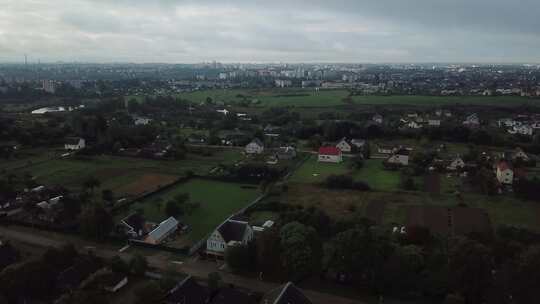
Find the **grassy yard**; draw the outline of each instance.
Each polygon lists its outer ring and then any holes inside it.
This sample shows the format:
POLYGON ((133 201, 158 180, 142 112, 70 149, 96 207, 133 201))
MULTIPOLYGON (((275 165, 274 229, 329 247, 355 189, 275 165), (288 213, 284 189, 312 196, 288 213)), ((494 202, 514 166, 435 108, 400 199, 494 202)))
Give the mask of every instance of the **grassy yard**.
POLYGON ((185 183, 181 184, 165 192, 153 195, 142 201, 133 204, 125 215, 136 210, 142 210, 147 220, 159 222, 166 218, 164 211, 166 202, 181 193, 189 193, 191 202, 200 202, 201 207, 192 214, 181 219, 191 226, 192 230, 188 235, 189 241, 194 242, 199 240, 215 229, 222 221, 235 212, 246 206, 260 194, 256 186, 197 179, 193 179, 185 183))
POLYGON ((318 162, 316 155, 311 155, 309 159, 299 168, 294 172, 290 179, 291 182, 312 183, 319 183, 323 181, 327 176, 335 174, 345 174, 349 172, 349 169, 346 162, 338 163, 330 163, 318 162))
POLYGON ((360 180, 368 183, 372 189, 383 191, 394 191, 398 190, 399 185, 400 181, 400 175, 399 171, 389 171, 383 169, 382 160, 378 159, 365 160, 362 169, 356 170, 353 174, 355 180, 360 180))

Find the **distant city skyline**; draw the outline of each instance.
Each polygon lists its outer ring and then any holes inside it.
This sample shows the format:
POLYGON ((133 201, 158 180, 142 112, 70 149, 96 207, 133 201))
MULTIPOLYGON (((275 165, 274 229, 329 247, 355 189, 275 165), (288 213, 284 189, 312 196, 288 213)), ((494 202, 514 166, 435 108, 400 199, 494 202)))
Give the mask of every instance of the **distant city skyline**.
POLYGON ((364 0, 308 1, 302 0, 276 1, 240 0, 227 2, 212 0, 158 0, 154 1, 132 0, 47 0, 5 0, 0 11, 0 62, 23 63, 28 54, 28 64, 57 62, 104 63, 193 63, 216 61, 224 63, 411 63, 540 63, 540 19, 536 16, 540 8, 540 1, 524 0, 517 3, 499 0, 461 0, 449 1, 413 0, 409 1, 393 0, 368 1, 364 0))

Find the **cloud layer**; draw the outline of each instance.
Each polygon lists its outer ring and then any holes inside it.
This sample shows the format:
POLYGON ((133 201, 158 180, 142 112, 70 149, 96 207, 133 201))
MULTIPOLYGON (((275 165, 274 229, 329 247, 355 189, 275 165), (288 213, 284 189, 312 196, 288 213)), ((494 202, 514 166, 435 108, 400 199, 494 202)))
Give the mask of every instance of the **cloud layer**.
POLYGON ((20 61, 27 52, 31 60, 52 61, 133 62, 196 62, 214 60, 226 62, 499 62, 540 62, 540 19, 536 16, 540 9, 540 1, 534 0, 503 1, 499 0, 311 0, 275 0, 271 1, 249 0, 226 1, 210 0, 18 0, 4 0, 0 12, 0 61, 20 61))

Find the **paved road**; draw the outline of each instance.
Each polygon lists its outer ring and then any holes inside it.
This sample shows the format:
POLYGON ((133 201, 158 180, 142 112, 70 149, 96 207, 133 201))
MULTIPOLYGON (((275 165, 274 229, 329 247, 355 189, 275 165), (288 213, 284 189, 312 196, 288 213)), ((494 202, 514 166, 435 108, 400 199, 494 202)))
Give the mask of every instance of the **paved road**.
MULTIPOLYGON (((60 247, 67 243, 73 243, 80 251, 91 250, 98 256, 104 258, 111 258, 117 255, 126 260, 132 257, 131 249, 119 251, 122 246, 116 246, 100 244, 94 242, 83 240, 73 235, 69 235, 50 232, 33 230, 28 228, 12 226, 8 227, 0 226, 0 235, 20 242, 41 247, 60 247)), ((156 251, 152 251, 153 254, 145 254, 151 267, 164 271, 170 270, 173 267, 182 272, 204 280, 206 279, 209 273, 218 271, 226 283, 258 292, 265 293, 279 286, 279 284, 269 282, 265 282, 254 279, 236 275, 218 269, 220 265, 210 261, 202 261, 191 258, 180 264, 172 262, 176 259, 169 254, 156 251)), ((304 290, 305 294, 312 300, 314 304, 366 304, 362 302, 320 292, 309 290, 304 290)))

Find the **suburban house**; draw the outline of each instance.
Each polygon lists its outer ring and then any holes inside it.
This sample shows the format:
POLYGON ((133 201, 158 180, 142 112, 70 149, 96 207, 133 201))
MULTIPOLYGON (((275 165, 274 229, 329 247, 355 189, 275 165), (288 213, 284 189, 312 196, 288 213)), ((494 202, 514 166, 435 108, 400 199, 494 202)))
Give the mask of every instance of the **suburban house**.
POLYGON ((276 158, 280 160, 287 160, 294 159, 296 156, 297 155, 296 150, 294 147, 290 146, 285 146, 278 148, 276 152, 276 158))
POLYGON ((379 124, 382 124, 383 122, 383 116, 379 114, 375 114, 372 118, 373 121, 379 124))
POLYGON ((411 206, 407 209, 406 222, 406 234, 414 233, 415 228, 427 228, 432 234, 444 236, 449 236, 466 235, 472 233, 477 233, 488 236, 492 234, 492 230, 490 220, 486 210, 479 208, 459 207, 425 206, 411 206))
POLYGON ((517 147, 513 152, 511 156, 512 160, 515 160, 520 159, 524 161, 529 161, 529 157, 521 148, 517 147))
POLYGON ((146 221, 142 215, 138 213, 132 213, 126 217, 121 220, 119 230, 123 231, 125 234, 131 238, 138 238, 143 236, 148 233, 146 225, 146 221))
POLYGON ((397 151, 386 160, 387 163, 392 164, 407 166, 408 165, 409 157, 409 151, 405 149, 400 149, 397 151))
POLYGON ((529 135, 529 136, 533 134, 533 129, 531 126, 527 125, 521 125, 519 126, 513 126, 510 130, 509 128, 507 132, 510 134, 516 134, 525 135, 529 135))
POLYGON ((221 224, 210 236, 207 240, 207 253, 222 256, 229 246, 234 246, 238 244, 246 244, 254 238, 254 232, 247 222, 228 219, 221 224))
POLYGON ((302 291, 291 282, 289 282, 279 287, 278 287, 264 295, 261 301, 261 304, 312 304, 312 302, 306 297, 302 291))
POLYGON ((455 158, 451 160, 449 164, 446 168, 447 170, 452 171, 453 171, 464 168, 465 167, 465 163, 461 157, 457 156, 455 158))
POLYGON ((344 136, 336 145, 336 147, 340 149, 343 153, 354 153, 362 151, 365 146, 365 140, 357 139, 350 139, 350 140, 345 137, 344 136))
POLYGON ((497 179, 501 184, 506 185, 512 185, 513 183, 514 174, 513 170, 511 166, 508 162, 504 161, 500 161, 496 166, 496 175, 497 179))
POLYGON ((441 120, 436 118, 428 118, 427 123, 429 127, 439 127, 441 124, 441 120))
POLYGON ((258 138, 254 138, 250 143, 246 145, 245 150, 246 153, 249 154, 260 154, 264 152, 264 145, 258 138))
POLYGON ((134 125, 148 125, 152 120, 153 119, 142 117, 135 117, 134 120, 134 125))
POLYGON ((339 163, 342 162, 342 153, 340 149, 332 146, 328 146, 324 147, 320 147, 318 153, 318 161, 321 162, 339 163))
POLYGON ((86 147, 86 143, 84 138, 76 137, 68 137, 66 140, 64 147, 65 150, 80 150, 85 148, 86 147))
POLYGON ((386 145, 378 145, 377 148, 377 152, 381 154, 388 154, 388 155, 393 153, 395 149, 395 147, 394 146, 386 145))
POLYGON ((207 304, 210 296, 209 289, 197 283, 192 276, 188 276, 169 291, 165 299, 165 303, 170 304, 207 304))
POLYGON ((173 217, 169 217, 169 218, 162 222, 156 227, 151 231, 148 234, 145 239, 146 244, 147 243, 156 245, 161 243, 178 229, 179 222, 173 217))
POLYGON ((477 127, 480 125, 480 121, 477 114, 475 113, 465 117, 467 118, 463 121, 463 125, 470 127, 477 127))

